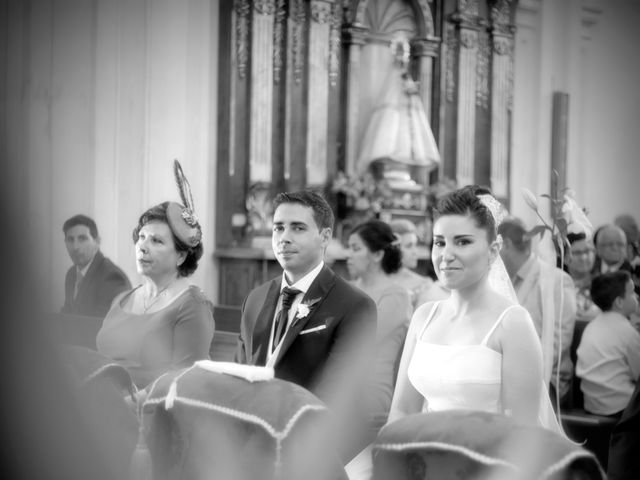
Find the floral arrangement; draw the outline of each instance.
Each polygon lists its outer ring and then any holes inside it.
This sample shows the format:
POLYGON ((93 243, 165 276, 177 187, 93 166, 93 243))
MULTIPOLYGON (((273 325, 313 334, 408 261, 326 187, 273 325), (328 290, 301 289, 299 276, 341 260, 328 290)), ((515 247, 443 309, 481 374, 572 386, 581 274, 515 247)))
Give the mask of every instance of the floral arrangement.
POLYGON ((564 249, 569 246, 568 233, 585 233, 588 238, 593 231, 593 227, 586 215, 586 209, 580 207, 575 199, 575 192, 567 187, 557 190, 559 175, 554 169, 552 179, 552 190, 554 194, 542 194, 541 197, 547 198, 550 203, 550 220, 545 220, 540 211, 537 197, 529 190, 525 188, 522 189, 524 199, 528 206, 533 209, 542 223, 533 227, 528 233, 529 239, 538 235, 542 237, 548 231, 555 246, 561 258, 561 265, 564 261, 564 249))
POLYGON ((297 309, 296 318, 300 319, 304 318, 308 316, 310 312, 312 307, 322 298, 318 297, 299 304, 297 309))
MULTIPOLYGON (((587 237, 591 236, 593 228, 586 216, 586 211, 578 205, 575 199, 575 193, 569 188, 558 189, 559 179, 558 173, 554 170, 552 174, 552 194, 542 194, 541 197, 547 198, 550 204, 550 220, 547 220, 541 215, 537 197, 529 190, 523 187, 522 193, 525 201, 529 207, 533 209, 542 223, 533 227, 527 234, 530 239, 538 234, 542 238, 546 232, 550 233, 551 239, 556 251, 557 259, 557 267, 563 267, 565 260, 565 249, 569 247, 568 233, 585 233, 587 237)), ((556 325, 553 317, 543 318, 543 323, 541 337, 543 352, 543 357, 553 358, 554 330, 562 331, 562 315, 564 300, 563 276, 560 276, 560 299, 558 305, 558 312, 556 317, 559 323, 556 325)), ((562 335, 558 335, 558 366, 560 363, 563 350, 562 341, 562 335)), ((559 391, 560 377, 560 368, 558 368, 556 375, 552 382, 556 387, 556 391, 559 391)), ((558 414, 558 420, 561 421, 560 399, 558 394, 555 409, 558 414)))
POLYGON ((330 187, 330 192, 338 197, 337 213, 339 218, 346 218, 352 211, 363 212, 370 212, 374 215, 378 213, 385 207, 387 202, 392 200, 393 196, 392 192, 384 180, 376 180, 371 172, 367 172, 361 176, 351 176, 339 170, 330 187))

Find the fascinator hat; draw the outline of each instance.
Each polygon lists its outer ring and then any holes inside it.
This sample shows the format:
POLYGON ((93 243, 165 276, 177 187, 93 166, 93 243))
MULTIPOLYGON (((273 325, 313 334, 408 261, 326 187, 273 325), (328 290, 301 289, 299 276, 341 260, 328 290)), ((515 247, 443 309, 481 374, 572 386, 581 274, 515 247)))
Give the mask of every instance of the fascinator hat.
POLYGON ((190 185, 186 177, 178 160, 174 160, 174 173, 177 186, 182 201, 182 205, 176 202, 169 202, 166 208, 166 214, 169 225, 174 235, 187 246, 192 247, 196 247, 201 243, 202 237, 202 230, 196 215, 190 185))

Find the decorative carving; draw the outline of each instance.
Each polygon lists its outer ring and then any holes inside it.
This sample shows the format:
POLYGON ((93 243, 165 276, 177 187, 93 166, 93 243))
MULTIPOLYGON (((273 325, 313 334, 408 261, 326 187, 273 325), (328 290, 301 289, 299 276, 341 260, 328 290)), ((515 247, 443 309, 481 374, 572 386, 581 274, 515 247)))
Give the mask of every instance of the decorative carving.
POLYGON ((490 16, 493 24, 506 25, 511 24, 511 6, 512 0, 493 0, 491 7, 490 16))
POLYGON ((456 80, 455 75, 458 51, 458 40, 456 34, 456 27, 452 24, 447 24, 446 37, 446 83, 446 100, 449 102, 453 102, 455 97, 456 85, 456 80))
POLYGON ((368 29, 364 27, 360 26, 348 25, 344 25, 342 28, 346 44, 353 44, 364 45, 366 42, 368 34, 368 29))
POLYGON ((284 60, 284 34, 286 14, 286 0, 277 0, 277 7, 275 12, 274 27, 274 32, 273 67, 274 84, 279 84, 284 60))
POLYGON ((512 50, 511 40, 509 38, 501 36, 493 36, 493 49, 494 53, 501 56, 504 55, 510 55, 512 50))
MULTIPOLYGON (((412 23, 414 24, 414 31, 420 35, 431 36, 435 35, 435 30, 433 16, 431 8, 429 4, 434 0, 416 0, 412 2, 402 1, 376 0, 380 5, 379 9, 384 10, 401 6, 408 9, 410 13, 412 23), (421 17, 422 23, 416 26, 416 21, 420 16, 415 14, 410 5, 412 3, 416 4, 422 14, 421 17)), ((343 0, 343 6, 345 13, 345 21, 355 26, 362 26, 366 24, 371 4, 376 3, 374 0, 363 0, 357 1, 343 0), (354 11, 354 3, 356 8, 354 11)), ((388 28, 384 31, 390 31, 388 28)))
POLYGON ((276 5, 276 0, 254 0, 254 7, 257 13, 265 15, 272 15, 275 13, 276 5))
POLYGON ((424 34, 429 36, 435 34, 435 30, 434 25, 432 13, 429 4, 431 0, 427 1, 428 0, 419 0, 415 3, 417 3, 423 15, 424 19, 425 26, 425 30, 424 34))
POLYGON ((332 20, 332 4, 324 0, 311 0, 311 16, 312 20, 320 24, 324 24, 332 20))
POLYGON ((339 76, 340 60, 340 48, 341 26, 341 5, 337 3, 333 5, 333 9, 330 34, 329 69, 329 81, 331 87, 335 87, 339 76))
POLYGON ((412 52, 414 56, 423 57, 438 57, 441 39, 436 37, 429 37, 427 38, 415 38, 411 40, 412 52))
POLYGON ((459 0, 458 7, 449 17, 450 21, 464 28, 484 28, 488 25, 488 21, 483 17, 479 15, 478 0, 459 0))
POLYGON ((467 49, 473 49, 477 46, 478 38, 478 32, 473 30, 463 29, 460 32, 460 38, 461 46, 467 49))
POLYGON ((491 22, 491 28, 494 34, 513 36, 515 33, 515 26, 512 22, 512 0, 494 0, 491 6, 490 14, 491 22))
POLYGON ((305 11, 304 0, 292 0, 290 7, 291 8, 290 17, 293 22, 292 35, 293 77, 296 84, 301 83, 304 64, 304 36, 303 34, 306 21, 306 15, 305 11))
POLYGON ((416 23, 415 14, 409 3, 400 1, 390 2, 387 0, 372 0, 367 3, 366 15, 363 25, 369 28, 371 35, 381 38, 390 38, 398 36, 402 36, 406 38, 411 38, 415 37, 418 31, 416 23))
POLYGON ((234 7, 236 14, 236 28, 235 32, 236 36, 236 55, 238 74, 241 79, 245 79, 248 60, 248 44, 249 22, 250 5, 249 0, 234 0, 234 7))
POLYGON ((476 105, 481 108, 487 110, 489 105, 489 81, 490 69, 489 60, 491 51, 489 41, 488 34, 485 32, 479 32, 478 39, 478 46, 476 72, 477 77, 476 90, 476 105))
POLYGON ((477 16, 479 11, 478 6, 478 0, 459 0, 458 10, 461 14, 473 16, 477 16))
POLYGON ((272 218, 273 214, 272 199, 269 182, 254 182, 249 187, 245 201, 245 205, 247 212, 248 223, 247 227, 248 231, 251 235, 262 236, 270 236, 272 229, 272 218))

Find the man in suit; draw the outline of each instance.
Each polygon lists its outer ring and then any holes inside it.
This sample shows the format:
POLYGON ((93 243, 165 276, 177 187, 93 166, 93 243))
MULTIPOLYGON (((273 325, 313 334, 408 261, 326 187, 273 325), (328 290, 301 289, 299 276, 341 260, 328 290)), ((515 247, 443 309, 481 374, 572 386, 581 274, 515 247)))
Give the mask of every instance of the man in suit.
POLYGON ((596 250, 596 258, 592 273, 593 276, 617 270, 624 270, 629 272, 634 280, 634 288, 637 294, 640 295, 640 265, 635 265, 631 263, 627 256, 628 250, 628 240, 624 230, 616 224, 607 224, 598 228, 594 234, 594 243, 596 250))
POLYGON ((103 318, 108 311, 115 296, 120 293, 131 288, 131 284, 124 272, 100 252, 100 240, 94 220, 84 215, 75 215, 64 222, 63 229, 66 248, 74 265, 67 271, 65 279, 65 301, 61 312, 67 314, 98 317, 103 318))
POLYGON ((594 235, 594 243, 596 250, 596 259, 593 270, 593 275, 619 270, 624 270, 632 272, 633 268, 627 258, 627 239, 624 231, 616 225, 612 224, 607 224, 598 228, 594 235))
MULTIPOLYGON (((358 394, 362 392, 363 373, 375 345, 377 316, 375 303, 370 297, 337 275, 324 264, 324 252, 332 237, 334 215, 325 199, 315 192, 279 193, 274 202, 272 246, 276 258, 283 269, 283 275, 251 290, 243 303, 239 341, 235 357, 237 362, 253 365, 273 366, 277 378, 293 382, 309 390, 326 403, 339 422, 351 421, 358 406, 358 394), (291 304, 286 318, 280 313, 290 300, 291 304)), ((358 452, 356 446, 352 443, 341 449, 343 460, 347 461, 358 452)))
POLYGON ((519 218, 511 217, 502 221, 498 228, 498 232, 503 238, 504 242, 500 253, 511 280, 519 302, 530 314, 542 345, 545 377, 549 382, 552 395, 558 394, 562 403, 568 401, 573 373, 573 363, 570 357, 570 350, 577 311, 577 306, 574 283, 569 275, 561 269, 547 263, 532 253, 530 240, 523 222, 519 218), (559 386, 556 380, 559 374, 559 386))

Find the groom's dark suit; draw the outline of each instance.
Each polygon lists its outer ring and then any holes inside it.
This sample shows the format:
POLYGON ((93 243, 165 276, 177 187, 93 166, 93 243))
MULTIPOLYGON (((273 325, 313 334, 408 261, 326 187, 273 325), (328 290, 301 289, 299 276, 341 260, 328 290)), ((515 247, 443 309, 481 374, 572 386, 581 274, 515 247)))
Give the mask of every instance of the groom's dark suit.
MULTIPOLYGON (((275 376, 299 385, 312 392, 328 406, 335 418, 333 438, 330 442, 346 463, 366 445, 364 434, 368 419, 367 412, 362 411, 362 397, 367 379, 366 372, 374 352, 377 320, 377 310, 374 301, 366 294, 335 274, 330 268, 324 266, 303 297, 301 304, 309 304, 309 312, 305 315, 297 314, 286 332, 274 364, 275 376)), ((280 293, 282 276, 253 289, 243 303, 240 334, 235 360, 240 363, 262 366, 266 365, 271 329, 280 293)))
MULTIPOLYGON (((301 303, 310 305, 308 314, 302 318, 297 315, 286 333, 279 353, 274 365, 275 377, 295 383, 309 390, 331 407, 336 396, 342 397, 341 390, 355 383, 356 379, 350 378, 371 352, 375 341, 376 325, 376 305, 370 297, 338 276, 328 267, 324 266, 304 296, 301 303)), ((253 365, 265 365, 269 346, 269 339, 280 292, 281 276, 252 290, 246 298, 242 307, 241 329, 236 356, 236 362, 253 365)))

